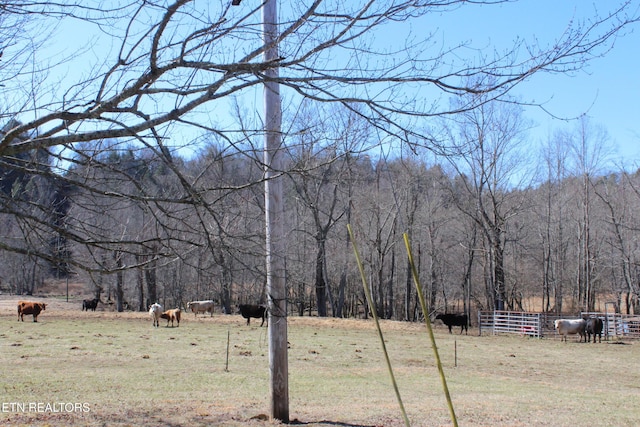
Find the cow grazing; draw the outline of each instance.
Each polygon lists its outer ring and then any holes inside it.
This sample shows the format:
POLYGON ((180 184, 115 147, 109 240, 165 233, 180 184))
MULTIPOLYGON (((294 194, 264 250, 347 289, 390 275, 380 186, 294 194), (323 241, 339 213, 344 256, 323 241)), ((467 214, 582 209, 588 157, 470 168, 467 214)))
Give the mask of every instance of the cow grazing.
POLYGON ((45 310, 47 304, 43 303, 24 301, 19 301, 17 306, 18 316, 18 321, 24 321, 23 315, 33 315, 33 322, 37 322, 37 318, 40 313, 45 310))
POLYGON ((462 334, 463 330, 465 331, 465 334, 468 334, 468 316, 465 314, 459 315, 461 314, 439 314, 436 316, 436 320, 442 320, 444 324, 448 327, 449 333, 452 333, 452 326, 460 326, 461 328, 460 334, 462 334))
POLYGON ((162 318, 167 320, 167 324, 166 327, 169 327, 169 321, 171 321, 171 325, 173 328, 174 324, 174 319, 177 323, 177 327, 179 327, 181 313, 181 309, 171 309, 166 311, 165 311, 159 316, 162 318))
POLYGON ((586 343, 586 335, 585 331, 587 322, 583 319, 557 319, 554 323, 555 329, 557 330, 558 334, 562 335, 561 341, 567 342, 567 336, 576 334, 580 335, 580 341, 581 343, 584 336, 586 343))
POLYGON ((243 317, 247 319, 247 325, 250 325, 250 318, 262 318, 262 322, 260 326, 263 326, 266 318, 266 307, 263 305, 257 305, 241 304, 238 311, 243 317))
POLYGON ((201 301, 193 301, 187 303, 187 310, 192 311, 197 318, 197 314, 201 312, 203 313, 210 312, 212 318, 214 310, 215 304, 213 300, 205 300, 201 301))
POLYGON ((87 311, 91 310, 95 312, 98 303, 101 302, 99 298, 96 298, 92 299, 87 299, 83 300, 83 302, 82 311, 86 310, 87 311))
POLYGON ((600 343, 603 329, 603 320, 597 317, 590 317, 586 322, 587 343, 591 341, 591 336, 593 333, 593 343, 596 343, 596 335, 598 335, 599 341, 600 343))
POLYGON ((155 303, 151 305, 149 309, 149 313, 153 320, 153 326, 155 327, 159 327, 159 320, 163 312, 163 309, 161 305, 157 303, 155 303))

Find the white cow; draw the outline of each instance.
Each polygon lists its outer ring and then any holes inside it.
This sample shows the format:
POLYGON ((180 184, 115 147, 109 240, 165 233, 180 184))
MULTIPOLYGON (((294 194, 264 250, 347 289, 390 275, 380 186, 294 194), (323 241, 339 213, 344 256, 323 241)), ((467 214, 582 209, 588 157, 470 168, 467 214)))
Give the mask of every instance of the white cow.
POLYGON ((153 320, 153 326, 155 327, 159 327, 159 321, 163 312, 163 309, 161 305, 157 303, 155 303, 151 305, 149 309, 149 313, 153 320))
POLYGON ((199 312, 205 313, 210 311, 211 316, 213 315, 215 304, 213 300, 203 300, 201 301, 193 301, 187 303, 187 310, 191 310, 195 314, 195 318, 199 312))
POLYGON ((567 335, 572 334, 580 334, 580 341, 581 343, 584 336, 586 343, 586 321, 583 319, 557 319, 554 323, 556 329, 559 334, 562 335, 561 341, 567 341, 567 335))

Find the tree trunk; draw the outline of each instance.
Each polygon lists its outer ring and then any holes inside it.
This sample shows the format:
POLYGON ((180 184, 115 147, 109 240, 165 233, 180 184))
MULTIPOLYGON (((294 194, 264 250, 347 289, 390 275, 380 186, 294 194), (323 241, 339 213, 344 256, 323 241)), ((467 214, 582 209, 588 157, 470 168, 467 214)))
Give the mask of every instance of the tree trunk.
POLYGON ((413 286, 412 272, 410 263, 407 259, 406 273, 405 290, 404 313, 404 321, 415 321, 415 310, 412 311, 411 302, 411 298, 413 286))
POLYGON ((494 259, 494 282, 496 291, 495 294, 496 298, 495 307, 496 310, 505 310, 506 293, 506 289, 504 267, 504 250, 501 243, 500 236, 496 235, 494 243, 493 253, 494 259))
POLYGON ((124 274, 122 270, 123 265, 122 258, 122 253, 119 251, 114 251, 113 255, 117 269, 116 276, 116 309, 118 313, 124 311, 124 294, 123 290, 124 282, 124 274))
POLYGON ((395 255, 395 249, 392 250, 391 267, 387 288, 387 306, 385 314, 385 319, 392 319, 394 315, 395 307, 394 308, 395 302, 395 297, 393 285, 394 284, 395 260, 396 256, 395 255))
POLYGON ((153 304, 158 302, 156 280, 156 267, 155 252, 152 256, 155 258, 147 264, 144 269, 144 272, 147 285, 147 301, 146 306, 149 306, 153 304))
MULTIPOLYGON (((144 269, 140 267, 136 269, 136 274, 138 297, 138 311, 143 312, 149 309, 145 306, 144 291, 144 269)), ((138 255, 136 257, 138 265, 142 262, 142 256, 138 255)))
POLYGON ((324 265, 325 251, 322 237, 319 236, 316 240, 317 253, 316 254, 315 277, 315 286, 318 317, 327 317, 327 294, 326 283, 324 275, 324 265))

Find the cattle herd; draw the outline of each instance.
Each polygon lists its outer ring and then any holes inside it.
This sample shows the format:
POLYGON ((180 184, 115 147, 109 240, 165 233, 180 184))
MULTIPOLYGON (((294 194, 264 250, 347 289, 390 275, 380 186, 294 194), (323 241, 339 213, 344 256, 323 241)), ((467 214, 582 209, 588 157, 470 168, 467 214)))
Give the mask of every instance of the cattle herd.
MULTIPOLYGON (((154 303, 149 308, 149 313, 152 319, 154 327, 159 327, 161 318, 167 320, 166 327, 175 327, 179 327, 182 310, 178 308, 166 310, 158 303, 154 303)), ((33 315, 33 321, 37 323, 37 317, 46 307, 46 303, 27 301, 19 301, 17 305, 18 317, 18 321, 24 321, 24 315, 33 315)), ((267 310, 265 305, 258 305, 240 304, 237 313, 247 319, 247 325, 250 325, 250 318, 262 318, 261 327, 266 319, 267 310)), ((198 313, 208 313, 213 316, 215 305, 213 300, 190 301, 186 305, 187 310, 193 312, 197 319, 198 313)), ((82 311, 87 311, 91 310, 95 312, 98 305, 101 301, 98 297, 93 299, 85 299, 82 303, 82 311)))
MULTIPOLYGON (((561 319, 555 320, 554 325, 559 335, 561 335, 561 341, 567 341, 567 336, 576 334, 580 336, 580 342, 590 342, 593 334, 593 343, 596 343, 596 336, 601 343, 602 334, 604 327, 604 323, 602 319, 598 317, 593 316, 588 318, 574 319, 561 319)), ((460 335, 463 331, 467 332, 468 324, 468 316, 464 314, 452 314, 439 314, 434 318, 441 321, 448 327, 449 333, 452 333, 452 327, 457 326, 461 326, 460 335)))
MULTIPOLYGON (((568 335, 580 335, 580 342, 590 342, 593 334, 593 343, 596 343, 596 336, 601 343, 603 328, 603 320, 597 317, 575 319, 557 319, 554 323, 555 328, 561 337, 561 341, 567 341, 568 335)), ((154 327, 159 327, 160 319, 167 319, 166 327, 173 326, 179 327, 181 316, 181 309, 177 308, 166 310, 158 303, 154 303, 149 308, 149 313, 152 318, 154 327)), ((19 321, 24 321, 24 315, 33 315, 33 321, 37 323, 37 317, 46 307, 46 303, 26 301, 18 301, 17 308, 19 321)), ((262 319, 261 327, 265 323, 267 311, 265 305, 258 305, 240 304, 237 313, 247 320, 249 326, 251 318, 262 319)), ((441 320, 448 328, 450 334, 453 326, 461 326, 460 333, 468 333, 468 316, 464 314, 448 314, 438 314, 434 319, 441 320)), ((190 301, 185 306, 197 317, 198 313, 209 313, 213 316, 215 304, 213 300, 190 301)), ((95 311, 100 298, 83 300, 82 310, 91 310, 95 311)))

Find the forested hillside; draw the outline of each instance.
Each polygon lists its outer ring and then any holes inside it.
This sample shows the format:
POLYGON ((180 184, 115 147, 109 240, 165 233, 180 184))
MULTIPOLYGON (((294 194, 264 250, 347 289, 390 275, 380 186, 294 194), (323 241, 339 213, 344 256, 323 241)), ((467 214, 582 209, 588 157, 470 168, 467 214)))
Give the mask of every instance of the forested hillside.
MULTIPOLYGON (((346 226, 353 226, 377 312, 384 318, 414 320, 420 317, 403 242, 406 232, 414 249, 430 312, 499 309, 565 312, 599 308, 605 301, 615 301, 623 312, 639 309, 638 249, 640 185, 633 166, 613 167, 606 132, 589 121, 582 106, 568 118, 553 111, 548 96, 574 101, 562 88, 541 94, 535 90, 556 77, 573 77, 604 58, 640 21, 640 12, 634 2, 623 0, 596 7, 579 2, 556 9, 553 22, 528 16, 541 9, 525 2, 481 1, 220 1, 214 2, 125 0, 91 3, 64 0, 60 2, 6 2, 0 9, 0 254, 1 292, 36 295, 48 279, 84 284, 86 295, 113 301, 117 310, 146 310, 151 302, 180 307, 190 299, 214 298, 228 314, 240 303, 266 303, 274 317, 285 299, 290 314, 347 317, 369 315, 346 226), (526 115, 534 109, 572 124, 540 141, 526 115), (488 20, 495 12, 514 19, 494 34, 488 20)), ((286 350, 286 328, 272 333, 279 349, 286 350)))
MULTIPOLYGON (((443 157, 415 148, 383 157, 368 149, 376 137, 367 124, 347 109, 304 121, 306 128, 289 139, 285 159, 286 282, 291 315, 366 316, 363 289, 345 226, 352 223, 379 315, 385 318, 413 320, 420 315, 401 234, 408 233, 431 311, 506 309, 561 312, 601 309, 605 301, 617 301, 622 312, 637 311, 639 290, 640 178, 636 172, 604 173, 597 129, 582 125, 572 133, 559 133, 539 150, 528 150, 532 145, 521 132, 498 132, 488 123, 470 128, 487 130, 467 137, 485 144, 468 145, 472 149, 443 157)), ((168 306, 180 306, 193 299, 215 298, 228 313, 239 303, 265 301, 263 185, 259 151, 247 145, 231 147, 212 141, 193 158, 158 155, 149 149, 104 142, 87 145, 69 158, 66 170, 53 169, 46 151, 36 151, 13 160, 20 168, 2 164, 2 289, 20 294, 36 293, 45 280, 58 278, 86 282, 86 294, 116 301, 118 309, 144 310, 156 299, 168 306)), ((463 136, 459 126, 451 138, 463 136)))

